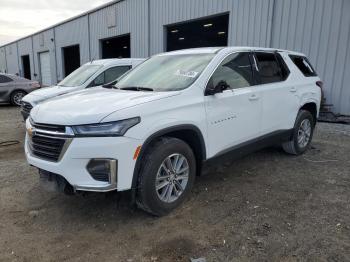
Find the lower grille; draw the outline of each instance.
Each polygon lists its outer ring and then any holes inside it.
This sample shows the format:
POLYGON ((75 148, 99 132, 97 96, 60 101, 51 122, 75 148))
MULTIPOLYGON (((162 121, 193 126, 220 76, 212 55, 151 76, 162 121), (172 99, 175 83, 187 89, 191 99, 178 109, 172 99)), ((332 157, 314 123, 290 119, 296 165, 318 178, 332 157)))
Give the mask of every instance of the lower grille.
POLYGON ((21 106, 21 110, 24 112, 29 114, 33 107, 30 103, 22 101, 21 106))

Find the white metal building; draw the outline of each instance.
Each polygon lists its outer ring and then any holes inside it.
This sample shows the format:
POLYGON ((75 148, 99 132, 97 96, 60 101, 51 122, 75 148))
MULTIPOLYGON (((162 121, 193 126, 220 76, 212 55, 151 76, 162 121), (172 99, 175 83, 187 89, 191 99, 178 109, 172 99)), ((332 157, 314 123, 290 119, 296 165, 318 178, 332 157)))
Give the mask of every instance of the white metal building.
POLYGON ((212 45, 236 45, 270 47, 294 50, 306 53, 325 83, 326 102, 334 105, 333 109, 335 113, 350 115, 350 0, 118 0, 110 3, 31 35, 0 47, 0 71, 29 77, 40 81, 46 85, 54 84, 80 65, 92 59, 112 57, 147 57, 157 53, 181 48, 212 45))

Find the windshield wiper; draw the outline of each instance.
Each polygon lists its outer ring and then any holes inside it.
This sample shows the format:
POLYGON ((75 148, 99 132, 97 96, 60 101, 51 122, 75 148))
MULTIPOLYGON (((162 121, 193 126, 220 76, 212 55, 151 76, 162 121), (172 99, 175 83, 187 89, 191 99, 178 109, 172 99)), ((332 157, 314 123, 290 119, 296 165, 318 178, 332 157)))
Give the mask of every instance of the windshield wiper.
POLYGON ((121 88, 119 89, 124 90, 139 91, 155 91, 151 88, 145 87, 123 87, 125 88, 121 88))

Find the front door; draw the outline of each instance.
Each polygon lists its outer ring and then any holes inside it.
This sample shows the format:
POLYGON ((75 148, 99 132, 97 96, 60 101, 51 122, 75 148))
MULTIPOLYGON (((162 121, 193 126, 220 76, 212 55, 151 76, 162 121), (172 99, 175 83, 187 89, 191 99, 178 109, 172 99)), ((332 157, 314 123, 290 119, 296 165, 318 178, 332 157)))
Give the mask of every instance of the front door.
POLYGON ((221 93, 206 96, 207 122, 209 147, 208 158, 221 153, 233 147, 258 137, 260 134, 260 130, 262 111, 262 106, 261 93, 258 87, 254 85, 255 83, 253 75, 249 52, 243 52, 239 53, 234 53, 225 58, 216 70, 209 81, 208 88, 218 85, 225 86, 225 90, 221 93))

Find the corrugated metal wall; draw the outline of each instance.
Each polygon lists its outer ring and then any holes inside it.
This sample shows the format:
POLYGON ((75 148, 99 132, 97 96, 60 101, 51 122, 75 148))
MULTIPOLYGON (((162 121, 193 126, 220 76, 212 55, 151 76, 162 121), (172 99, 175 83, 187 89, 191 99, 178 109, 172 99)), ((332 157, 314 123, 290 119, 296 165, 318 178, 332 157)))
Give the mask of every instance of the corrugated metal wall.
POLYGON ((58 82, 57 81, 56 68, 55 43, 54 40, 54 31, 53 29, 49 29, 38 34, 33 35, 33 44, 34 64, 34 68, 31 70, 34 70, 35 74, 35 76, 34 74, 36 80, 40 81, 41 78, 40 73, 39 57, 39 53, 48 51, 50 54, 51 74, 51 78, 54 83, 58 82))
POLYGON ((55 42, 56 46, 57 66, 57 76, 58 80, 63 79, 64 75, 63 60, 63 55, 62 51, 63 47, 66 47, 79 44, 80 56, 80 64, 82 65, 90 60, 89 49, 89 40, 88 17, 84 16, 55 27, 55 42))
POLYGON ((5 51, 5 47, 1 47, 3 48, 0 48, 0 72, 4 72, 3 73, 7 72, 6 60, 5 51))
MULTIPOLYGON (((308 55, 318 72, 325 82, 325 92, 328 103, 334 104, 334 112, 350 115, 350 40, 350 0, 125 0, 72 20, 33 36, 34 70, 31 68, 33 75, 39 73, 38 52, 50 51, 52 80, 56 81, 63 78, 62 48, 79 43, 80 47, 81 64, 93 59, 101 58, 100 45, 100 40, 119 35, 130 34, 131 38, 131 57, 143 57, 165 51, 166 47, 166 37, 165 30, 167 25, 224 13, 230 13, 228 45, 244 45, 282 48, 300 51, 308 55), (109 25, 108 18, 111 13, 116 16, 114 27, 109 25)), ((17 44, 6 45, 7 70, 11 73, 20 73, 20 58, 17 53, 17 44)), ((20 40, 18 44, 20 56, 30 49, 31 43, 27 40, 20 40)), ((0 49, 0 67, 6 65, 0 49)), ((37 75, 38 81, 41 76, 37 75)))
POLYGON ((270 42, 272 4, 272 0, 215 0, 150 0, 150 4, 151 54, 156 54, 165 50, 165 26, 167 25, 219 14, 224 13, 229 13, 229 36, 228 45, 269 46, 270 42))
POLYGON ((273 18, 272 37, 271 47, 281 48, 299 51, 305 53, 316 68, 318 73, 325 83, 325 94, 328 102, 334 105, 333 111, 350 115, 350 0, 288 0, 278 1, 275 2, 275 10, 273 18))
POLYGON ((29 55, 30 63, 31 74, 31 78, 34 79, 34 63, 33 56, 32 43, 32 39, 33 38, 29 37, 18 41, 18 49, 19 61, 20 73, 19 71, 20 76, 23 76, 23 67, 22 60, 21 56, 28 55, 29 55))
POLYGON ((19 74, 19 63, 17 49, 17 42, 15 42, 5 47, 7 63, 7 71, 12 74, 19 74))
POLYGON ((90 31, 90 42, 91 58, 97 59, 101 57, 100 40, 121 35, 130 34, 131 42, 131 57, 148 57, 148 0, 128 0, 113 5, 97 11, 89 15, 90 31), (109 27, 107 23, 108 15, 111 12, 116 14, 116 25, 109 27))

